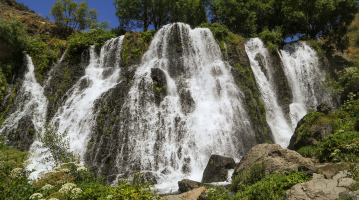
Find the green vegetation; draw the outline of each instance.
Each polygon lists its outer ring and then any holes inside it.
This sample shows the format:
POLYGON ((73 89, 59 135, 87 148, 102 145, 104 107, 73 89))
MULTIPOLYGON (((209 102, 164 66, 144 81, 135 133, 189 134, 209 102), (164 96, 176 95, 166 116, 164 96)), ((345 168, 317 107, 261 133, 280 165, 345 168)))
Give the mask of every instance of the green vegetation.
POLYGON ((285 175, 279 173, 271 174, 265 174, 265 162, 254 163, 249 169, 245 170, 236 176, 232 177, 232 187, 229 189, 232 191, 237 191, 236 195, 232 197, 228 197, 228 191, 224 187, 218 188, 214 187, 210 187, 206 192, 210 200, 218 200, 216 199, 231 200, 248 199, 255 200, 266 199, 271 200, 284 199, 284 195, 286 191, 296 184, 306 182, 310 180, 311 176, 305 174, 305 173, 294 170, 290 172, 286 172, 285 175))
POLYGON ((161 87, 158 87, 157 84, 158 84, 157 81, 154 81, 153 83, 153 87, 155 92, 159 93, 163 90, 165 90, 167 86, 165 85, 161 87))
POLYGON ((268 49, 271 53, 275 52, 278 48, 279 47, 283 44, 283 40, 282 33, 280 28, 276 28, 276 30, 270 31, 268 29, 258 34, 258 35, 262 40, 268 49))
POLYGON ((147 31, 149 26, 152 25, 154 26, 155 30, 158 30, 161 26, 170 22, 182 22, 187 23, 194 27, 195 27, 202 23, 207 21, 207 12, 206 7, 210 4, 211 0, 115 0, 113 4, 115 5, 116 9, 116 14, 119 20, 120 24, 120 29, 126 30, 130 30, 134 29, 139 28, 143 29, 143 31, 147 31))
POLYGON ((342 51, 348 47, 349 40, 345 35, 350 24, 353 20, 355 15, 358 11, 358 3, 354 0, 349 0, 337 1, 333 0, 313 1, 310 2, 303 0, 294 1, 290 0, 266 0, 262 1, 248 0, 216 0, 210 7, 213 16, 212 21, 222 23, 228 27, 233 32, 246 36, 254 36, 266 30, 273 30, 278 27, 282 27, 283 38, 290 37, 297 35, 303 35, 314 40, 320 38, 325 40, 326 49, 331 49, 335 48, 342 51))
POLYGON ((60 58, 63 53, 65 49, 65 43, 61 40, 54 38, 50 38, 50 36, 46 35, 42 35, 39 37, 32 37, 30 41, 30 44, 27 50, 32 59, 33 63, 35 67, 35 73, 38 80, 41 81, 43 76, 48 70, 50 68, 51 64, 55 62, 60 58))
POLYGON ((325 115, 321 113, 313 112, 309 114, 305 119, 305 123, 299 127, 298 138, 307 137, 313 137, 310 131, 310 127, 329 122, 332 124, 333 132, 334 133, 318 141, 317 146, 309 146, 303 147, 297 151, 304 156, 308 157, 312 157, 314 156, 318 158, 320 162, 359 162, 359 158, 357 148, 359 144, 359 140, 358 138, 359 134, 358 130, 359 126, 359 100, 354 100, 355 95, 351 94, 350 99, 341 106, 336 112, 325 115))
MULTIPOLYGON (((55 198, 59 200, 77 199, 81 200, 98 199, 104 200, 109 199, 119 200, 126 199, 161 199, 161 197, 154 195, 149 184, 143 184, 137 181, 131 182, 124 180, 119 180, 117 187, 106 186, 102 185, 103 177, 96 178, 87 168, 81 165, 77 161, 65 163, 59 161, 54 168, 49 172, 41 175, 39 179, 35 180, 30 180, 27 176, 30 172, 24 168, 32 162, 26 159, 29 157, 29 153, 16 150, 6 146, 7 138, 1 135, 0 136, 0 196, 4 199, 17 199, 21 200, 36 199, 48 199, 55 198)), ((52 143, 58 140, 46 139, 42 141, 47 141, 52 143)), ((52 134, 44 137, 57 137, 52 134)))
POLYGON ((259 133, 260 132, 261 132, 258 128, 257 124, 261 124, 263 128, 263 135, 267 135, 268 131, 266 119, 266 112, 265 107, 261 100, 260 100, 258 91, 255 85, 252 72, 249 68, 244 69, 239 65, 241 64, 234 64, 234 68, 235 67, 245 74, 244 75, 245 83, 241 82, 237 79, 237 83, 245 94, 245 98, 246 102, 249 107, 250 111, 250 113, 249 113, 254 124, 254 128, 256 132, 257 139, 260 141, 261 139, 259 133), (258 120, 257 110, 259 110, 260 114, 259 118, 258 120))
POLYGON ((115 34, 114 34, 107 30, 102 28, 97 28, 99 29, 93 29, 87 32, 78 32, 71 35, 68 39, 66 55, 69 64, 76 64, 80 62, 82 52, 90 47, 90 45, 95 45, 95 48, 99 50, 107 40, 116 37, 115 34))
POLYGON ((146 52, 151 41, 154 33, 151 31, 148 31, 144 32, 127 32, 125 35, 124 41, 123 42, 124 44, 122 52, 122 61, 126 63, 126 66, 128 66, 130 59, 136 60, 139 58, 146 52))
POLYGON ((84 1, 79 3, 77 1, 67 0, 58 0, 52 7, 49 14, 58 22, 62 25, 67 34, 71 33, 71 29, 76 30, 84 30, 87 28, 91 28, 92 25, 98 23, 97 17, 99 12, 94 9, 89 9, 88 2, 84 1))
POLYGON ((0 119, 0 128, 1 126, 5 120, 5 118, 4 118, 8 111, 12 105, 11 103, 12 103, 16 95, 17 84, 16 84, 13 89, 10 95, 9 102, 8 100, 9 105, 6 108, 2 113, 0 119))
POLYGON ((18 18, 14 17, 13 17, 9 19, 0 19, 0 40, 3 41, 7 48, 13 53, 20 53, 24 50, 29 46, 29 38, 27 35, 27 30, 26 28, 18 18))

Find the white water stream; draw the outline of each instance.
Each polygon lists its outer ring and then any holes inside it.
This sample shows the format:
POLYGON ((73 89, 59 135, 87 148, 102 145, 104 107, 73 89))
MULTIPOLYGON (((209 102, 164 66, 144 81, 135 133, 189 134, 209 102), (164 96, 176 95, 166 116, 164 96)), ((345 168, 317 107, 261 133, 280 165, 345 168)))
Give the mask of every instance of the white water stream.
POLYGON ((326 93, 322 85, 325 80, 325 72, 320 68, 319 57, 316 51, 305 41, 299 41, 285 45, 279 54, 282 62, 284 71, 291 89, 293 97, 293 101, 290 105, 290 116, 293 128, 295 127, 301 118, 304 117, 307 112, 310 108, 316 109, 319 104, 323 102, 327 102, 333 106, 332 98, 326 93))
POLYGON ((266 110, 266 116, 267 122, 271 129, 276 143, 281 145, 285 149, 288 145, 291 137, 294 131, 293 126, 285 119, 285 115, 282 109, 278 104, 278 98, 276 92, 275 87, 278 87, 278 83, 274 79, 274 71, 272 65, 272 59, 270 54, 268 50, 264 45, 262 41, 258 38, 250 38, 252 39, 247 39, 245 44, 246 52, 250 60, 251 67, 254 74, 255 78, 260 94, 261 99, 265 106, 266 110), (262 70, 259 61, 255 59, 258 55, 264 59, 261 59, 262 65, 265 69, 268 77, 267 78, 262 70))
MULTIPOLYGON (((215 154, 231 157, 238 161, 247 149, 256 144, 255 137, 250 124, 248 115, 242 106, 243 95, 233 79, 230 70, 230 66, 222 60, 222 53, 210 30, 201 28, 191 29, 189 25, 177 23, 182 43, 183 53, 181 58, 174 58, 183 65, 184 71, 171 76, 169 72, 173 66, 170 62, 171 56, 168 49, 175 25, 166 25, 156 34, 135 75, 135 80, 129 93, 129 97, 124 106, 129 111, 130 115, 127 126, 130 130, 128 146, 130 150, 129 163, 141 165, 141 170, 151 171, 160 176, 159 184, 155 187, 161 192, 177 191, 178 187, 177 182, 185 178, 200 181, 210 155, 215 154), (153 95, 153 81, 150 74, 152 68, 159 68, 165 72, 167 80, 167 90, 168 94, 158 107, 150 100, 153 95), (184 91, 194 100, 194 111, 186 114, 181 110, 180 93, 184 91)), ((126 171, 125 166, 121 166, 123 152, 119 152, 117 163, 122 170, 126 171)))
MULTIPOLYGON (((94 109, 94 102, 104 93, 118 84, 118 82, 120 75, 120 55, 123 45, 123 36, 109 40, 105 43, 101 50, 100 56, 99 58, 95 52, 95 46, 90 46, 90 63, 85 71, 85 75, 77 81, 71 89, 67 93, 68 98, 62 107, 59 109, 50 123, 50 125, 58 128, 58 133, 62 133, 67 132, 70 143, 70 151, 73 151, 75 154, 80 156, 80 160, 83 164, 84 153, 86 152, 89 138, 88 138, 92 128, 95 124, 96 117, 94 109), (110 67, 105 64, 113 57, 109 54, 115 54, 115 65, 110 67)), ((38 149, 37 147, 33 147, 35 155, 40 155, 40 157, 33 159, 33 164, 29 166, 29 170, 33 168, 37 170, 32 176, 36 177, 38 173, 50 170, 53 165, 53 160, 43 165, 40 161, 44 158, 51 157, 50 152, 45 149, 38 149)), ((36 141, 33 146, 38 143, 36 141)))

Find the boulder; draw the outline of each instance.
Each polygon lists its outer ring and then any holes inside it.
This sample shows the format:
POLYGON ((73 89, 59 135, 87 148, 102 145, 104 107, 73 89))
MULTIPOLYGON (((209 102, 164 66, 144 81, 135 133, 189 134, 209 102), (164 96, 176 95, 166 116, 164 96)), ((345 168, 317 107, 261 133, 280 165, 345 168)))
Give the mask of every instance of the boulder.
POLYGON ((185 200, 206 200, 207 198, 207 196, 205 192, 206 192, 206 188, 205 187, 202 187, 195 189, 187 193, 186 198, 185 200))
POLYGON ((157 184, 157 181, 159 177, 155 174, 151 172, 142 172, 134 174, 133 178, 133 182, 134 181, 138 183, 145 184, 150 183, 152 185, 157 184))
POLYGON ((228 177, 228 170, 230 169, 234 169, 236 164, 233 158, 225 157, 218 155, 211 155, 206 168, 205 168, 202 179, 202 182, 210 183, 213 182, 220 182, 227 181, 228 177))
POLYGON ((300 183, 293 186, 290 190, 286 191, 285 196, 285 200, 313 200, 311 199, 320 200, 331 200, 338 199, 340 194, 347 191, 347 187, 356 182, 349 178, 342 179, 338 181, 333 179, 324 179, 324 175, 313 174, 313 179, 305 183, 300 183))
POLYGON ((186 192, 194 189, 196 188, 198 188, 202 185, 201 184, 200 182, 193 181, 188 179, 184 179, 180 181, 178 181, 179 190, 182 192, 186 192))
POLYGON ((320 112, 325 114, 326 115, 330 113, 332 109, 330 105, 326 102, 325 102, 321 103, 321 104, 317 106, 317 112, 320 112))
POLYGON ((348 198, 352 200, 359 200, 359 190, 357 191, 350 192, 346 191, 339 194, 340 197, 344 197, 348 198))
POLYGON ((255 146, 244 156, 235 170, 232 177, 237 175, 246 169, 249 169, 252 164, 264 161, 266 165, 266 173, 274 173, 277 171, 283 173, 287 168, 291 167, 296 164, 301 165, 314 165, 310 158, 305 158, 298 153, 294 151, 287 149, 282 148, 279 144, 260 144, 255 146))
POLYGON ((299 172, 303 172, 308 175, 312 175, 317 172, 317 167, 316 167, 312 165, 302 165, 304 166, 299 166, 298 169, 299 172))

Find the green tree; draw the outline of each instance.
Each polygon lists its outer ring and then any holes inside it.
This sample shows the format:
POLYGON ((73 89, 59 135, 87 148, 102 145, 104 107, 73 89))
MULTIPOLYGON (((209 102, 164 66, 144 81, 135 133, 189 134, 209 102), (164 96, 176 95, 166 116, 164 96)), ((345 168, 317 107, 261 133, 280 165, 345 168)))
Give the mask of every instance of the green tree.
POLYGON ((358 3, 354 0, 323 0, 319 1, 311 0, 283 0, 282 5, 282 10, 284 18, 284 23, 287 25, 283 31, 288 35, 293 36, 299 33, 309 38, 314 39, 321 38, 327 41, 327 46, 336 46, 337 49, 342 51, 347 48, 349 41, 345 35, 350 24, 358 11, 358 3))
POLYGON ((79 2, 72 2, 72 0, 58 0, 52 7, 50 12, 49 14, 58 22, 69 31, 69 27, 72 27, 72 29, 77 30, 83 30, 91 27, 91 25, 98 23, 97 17, 99 12, 94 9, 89 9, 88 3, 87 1, 78 3, 79 2))
POLYGON ((12 53, 18 53, 26 49, 28 46, 30 42, 29 38, 27 35, 27 29, 19 19, 15 17, 13 17, 9 19, 0 19, 0 38, 12 53))
POLYGON ((152 24, 151 17, 151 12, 153 8, 152 0, 115 0, 113 4, 116 8, 116 14, 120 23, 120 27, 124 29, 141 28, 143 28, 143 31, 147 31, 148 27, 152 24))

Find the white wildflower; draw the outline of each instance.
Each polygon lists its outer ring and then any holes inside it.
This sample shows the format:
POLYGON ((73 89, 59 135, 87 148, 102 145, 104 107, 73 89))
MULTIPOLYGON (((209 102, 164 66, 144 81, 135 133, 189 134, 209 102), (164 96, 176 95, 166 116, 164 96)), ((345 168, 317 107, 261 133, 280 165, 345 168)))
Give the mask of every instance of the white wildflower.
POLYGON ((52 189, 55 187, 49 184, 46 184, 40 189, 45 190, 52 189))
POLYGON ((52 169, 54 170, 60 170, 60 167, 56 167, 54 168, 52 169))
POLYGON ((77 164, 74 162, 70 162, 67 164, 77 164))
POLYGON ((335 153, 339 153, 341 151, 339 149, 335 149, 334 152, 335 153))
POLYGON ((76 167, 82 167, 82 165, 80 164, 75 164, 76 167))
POLYGON ((69 164, 67 163, 62 163, 61 166, 65 166, 69 164))
POLYGON ((51 198, 48 200, 60 200, 56 198, 55 198, 51 198))
POLYGON ((27 165, 33 164, 31 160, 27 160, 23 162, 24 167, 29 166, 27 165))
POLYGON ((71 190, 71 194, 70 198, 72 199, 76 199, 81 198, 81 196, 82 190, 79 188, 75 188, 71 190))
POLYGON ((66 168, 64 169, 59 170, 63 172, 65 173, 69 173, 70 171, 71 170, 66 168))
POLYGON ((86 171, 89 170, 85 167, 80 167, 79 166, 78 171, 86 171))
POLYGON ((23 169, 21 168, 16 168, 12 170, 10 176, 10 177, 15 179, 16 178, 22 177, 23 175, 23 169))
POLYGON ((33 193, 35 194, 31 195, 29 199, 35 199, 38 198, 36 199, 43 198, 43 195, 40 193, 33 193))
POLYGON ((76 184, 70 183, 66 183, 66 185, 65 183, 59 191, 61 193, 66 194, 70 192, 72 188, 76 187, 76 184))
POLYGON ((59 172, 60 171, 52 170, 48 173, 50 173, 55 174, 59 172))
POLYGON ((352 149, 352 146, 350 145, 346 145, 346 149, 352 149))
POLYGON ((115 197, 113 195, 109 195, 105 198, 109 199, 113 199, 115 197))

